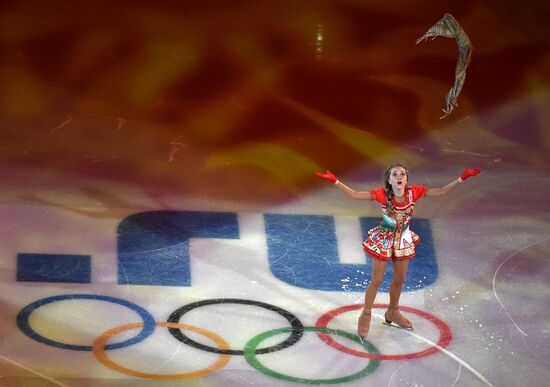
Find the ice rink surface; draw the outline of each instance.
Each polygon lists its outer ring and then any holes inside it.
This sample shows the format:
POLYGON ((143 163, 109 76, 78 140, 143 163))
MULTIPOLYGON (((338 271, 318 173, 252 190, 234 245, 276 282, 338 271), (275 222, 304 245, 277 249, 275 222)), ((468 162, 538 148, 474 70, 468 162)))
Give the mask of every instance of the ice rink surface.
POLYGON ((345 386, 544 386, 549 379, 550 229, 548 200, 550 155, 550 54, 546 23, 550 8, 543 0, 522 4, 510 1, 340 1, 132 2, 83 4, 77 1, 4 1, 0 7, 1 80, 0 123, 0 386, 289 386, 303 384, 335 384, 345 386), (368 229, 380 223, 380 206, 372 201, 352 200, 314 173, 328 168, 342 181, 359 191, 380 187, 384 170, 395 161, 407 164, 411 183, 440 188, 458 177, 466 165, 483 170, 443 197, 420 199, 411 227, 422 239, 409 270, 401 300, 401 311, 414 323, 414 332, 382 324, 392 272, 389 266, 376 300, 368 341, 362 344, 356 335, 357 321, 373 263, 360 246, 368 229), (415 46, 414 41, 447 12, 455 16, 475 47, 457 109, 441 120, 446 94, 453 85, 457 43, 442 36, 415 46))

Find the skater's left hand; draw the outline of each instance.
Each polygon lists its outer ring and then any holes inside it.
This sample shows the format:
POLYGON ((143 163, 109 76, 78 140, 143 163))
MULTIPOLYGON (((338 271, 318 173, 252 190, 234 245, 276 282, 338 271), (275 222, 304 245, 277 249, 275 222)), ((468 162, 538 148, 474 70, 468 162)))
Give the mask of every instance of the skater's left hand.
POLYGON ((469 178, 469 177, 478 175, 481 171, 481 169, 479 168, 470 169, 469 167, 466 167, 462 173, 459 179, 460 179, 460 182, 462 182, 469 178))

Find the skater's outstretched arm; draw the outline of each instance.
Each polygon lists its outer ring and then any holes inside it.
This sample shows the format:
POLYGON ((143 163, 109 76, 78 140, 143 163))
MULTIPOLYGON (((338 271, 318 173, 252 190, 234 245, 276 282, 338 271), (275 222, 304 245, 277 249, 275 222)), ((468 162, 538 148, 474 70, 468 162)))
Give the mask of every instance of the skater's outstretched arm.
POLYGON ((317 172, 316 175, 329 181, 334 184, 339 188, 349 197, 353 199, 373 200, 371 193, 368 191, 356 191, 343 183, 336 178, 331 172, 327 170, 326 173, 317 172))
POLYGON ((471 169, 468 167, 466 167, 459 178, 444 186, 440 188, 429 188, 426 192, 426 196, 428 197, 441 196, 446 194, 455 187, 459 184, 463 182, 470 177, 478 175, 482 171, 478 168, 471 169))

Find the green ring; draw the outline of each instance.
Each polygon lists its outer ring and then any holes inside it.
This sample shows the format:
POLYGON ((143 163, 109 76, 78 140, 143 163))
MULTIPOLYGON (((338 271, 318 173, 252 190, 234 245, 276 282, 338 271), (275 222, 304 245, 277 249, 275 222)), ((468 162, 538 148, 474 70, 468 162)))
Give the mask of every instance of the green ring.
MULTIPOLYGON (((292 331, 292 327, 286 327, 265 332, 258 335, 249 340, 244 348, 244 356, 248 363, 259 371, 267 375, 278 379, 305 384, 330 384, 343 383, 358 379, 370 374, 376 370, 380 364, 380 360, 370 359, 367 366, 357 373, 342 377, 331 379, 309 379, 291 376, 279 373, 268 368, 259 362, 256 356, 255 351, 259 344, 266 339, 275 335, 284 333, 288 333, 292 331)), ((302 328, 305 331, 318 332, 337 335, 346 338, 363 345, 368 352, 379 354, 378 350, 372 343, 360 338, 356 334, 352 334, 341 330, 311 326, 302 328)))

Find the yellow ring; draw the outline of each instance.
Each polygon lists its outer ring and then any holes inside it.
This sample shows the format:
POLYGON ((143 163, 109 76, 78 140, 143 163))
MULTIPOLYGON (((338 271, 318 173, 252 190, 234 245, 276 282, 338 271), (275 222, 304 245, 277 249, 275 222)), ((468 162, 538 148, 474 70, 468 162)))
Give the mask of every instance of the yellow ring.
MULTIPOLYGON (((105 351, 105 345, 113 336, 126 331, 143 327, 143 323, 132 323, 119 326, 109 330, 104 333, 95 340, 93 344, 93 352, 97 359, 107 367, 124 374, 142 378, 162 380, 187 379, 201 377, 218 370, 224 367, 230 359, 230 355, 220 355, 217 361, 209 367, 196 371, 178 374, 154 374, 137 371, 123 367, 111 360, 107 355, 105 351)), ((156 326, 161 327, 174 328, 178 328, 196 332, 209 338, 221 349, 230 349, 229 344, 219 336, 214 333, 195 326, 185 324, 168 322, 157 322, 156 326)))

